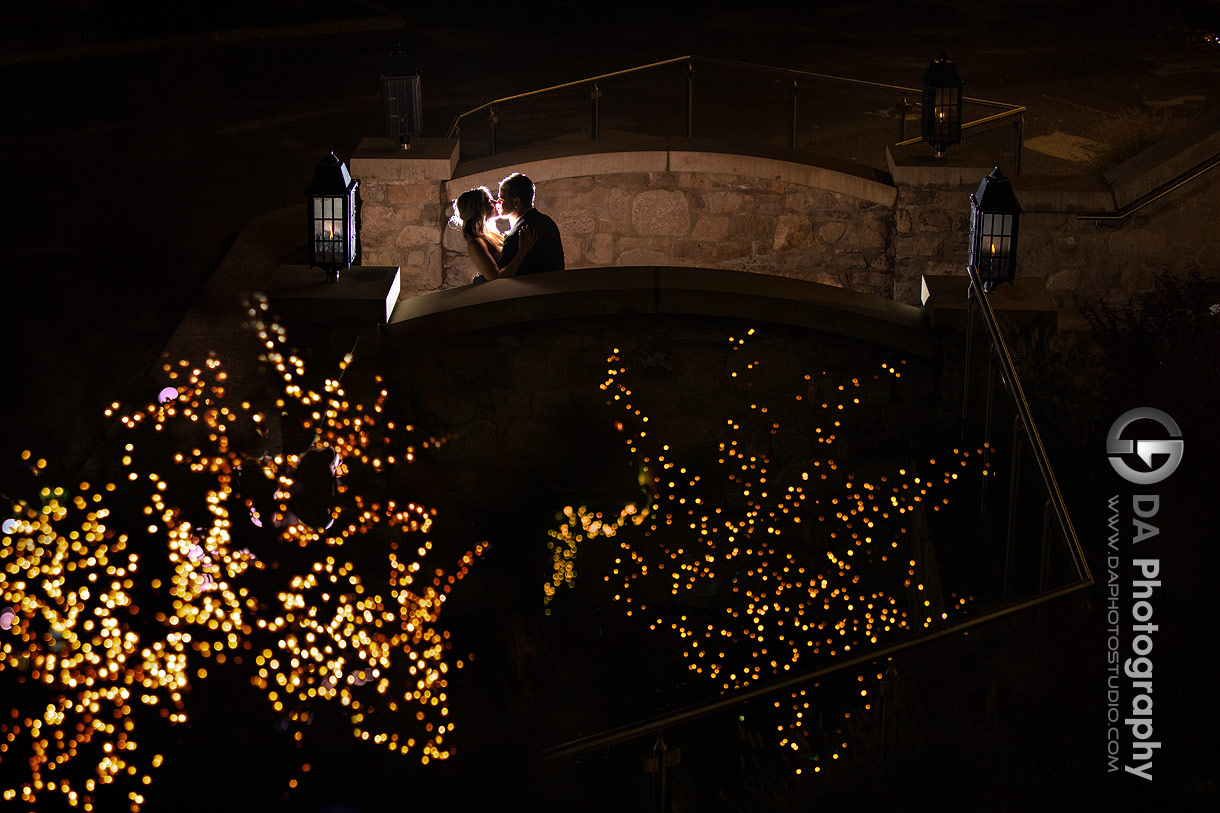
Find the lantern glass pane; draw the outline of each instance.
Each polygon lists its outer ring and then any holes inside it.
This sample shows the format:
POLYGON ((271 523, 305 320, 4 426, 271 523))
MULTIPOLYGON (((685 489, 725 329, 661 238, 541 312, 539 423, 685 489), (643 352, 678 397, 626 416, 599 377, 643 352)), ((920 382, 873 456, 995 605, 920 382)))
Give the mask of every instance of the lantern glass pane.
POLYGON ((345 228, 343 198, 326 196, 314 198, 313 215, 314 252, 317 260, 328 263, 343 262, 347 259, 344 244, 345 228))

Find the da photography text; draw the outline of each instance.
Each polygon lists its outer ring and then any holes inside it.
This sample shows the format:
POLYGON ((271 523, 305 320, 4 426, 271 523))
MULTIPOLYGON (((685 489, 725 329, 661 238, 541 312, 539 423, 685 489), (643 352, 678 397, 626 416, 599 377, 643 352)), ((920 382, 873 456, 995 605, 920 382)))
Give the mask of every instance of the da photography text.
POLYGON ((1108 772, 1124 771, 1146 781, 1153 781, 1155 757, 1162 744, 1155 736, 1154 693, 1155 636, 1159 628, 1154 610, 1156 594, 1162 587, 1161 555, 1163 546, 1158 525, 1162 504, 1158 486, 1175 472, 1181 461, 1185 443, 1179 426, 1167 413, 1148 406, 1127 411, 1114 422, 1107 438, 1106 456, 1125 487, 1108 501, 1106 613, 1107 644, 1106 649, 1106 760, 1108 772))

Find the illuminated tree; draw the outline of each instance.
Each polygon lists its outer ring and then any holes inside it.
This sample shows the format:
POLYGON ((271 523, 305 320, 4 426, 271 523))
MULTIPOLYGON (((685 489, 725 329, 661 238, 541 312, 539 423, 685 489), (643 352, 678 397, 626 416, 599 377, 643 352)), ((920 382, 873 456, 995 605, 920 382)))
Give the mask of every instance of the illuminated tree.
MULTIPOLYGON (((629 368, 616 348, 608 357, 608 376, 601 384, 628 452, 638 461, 642 498, 614 515, 572 505, 561 510, 558 528, 550 532, 554 571, 543 591, 549 613, 561 585, 575 586, 577 547, 604 538, 617 548, 608 572, 597 574, 627 615, 670 639, 691 671, 708 679, 725 694, 863 650, 888 639, 930 628, 968 601, 954 594, 952 607, 942 607, 939 593, 926 584, 915 538, 925 506, 937 511, 949 501, 935 492, 957 480, 971 453, 954 450, 955 461, 932 479, 907 465, 867 477, 856 474, 834 451, 853 432, 870 432, 866 424, 850 424, 851 415, 887 380, 898 383, 906 361, 883 362, 878 371, 840 382, 825 371, 805 374, 783 405, 754 399, 723 421, 723 437, 712 439, 716 472, 701 471, 666 442, 665 427, 648 415, 649 385, 629 368), (798 459, 782 442, 785 428, 814 439, 815 455, 798 459)), ((845 722, 824 732, 808 728, 820 709, 810 693, 792 692, 786 718, 777 724, 779 745, 802 753, 816 772, 846 749, 845 722)), ((734 361, 728 374, 743 395, 764 366, 749 354, 748 335, 729 339, 734 361)), ((875 674, 857 673, 855 713, 873 710, 872 698, 885 670, 878 668, 875 674)))
POLYGON ((33 804, 50 793, 83 810, 113 809, 116 796, 138 811, 165 755, 140 743, 165 738, 152 728, 188 721, 190 688, 221 666, 244 668, 298 742, 313 714, 344 714, 354 736, 426 763, 453 755, 447 686, 450 671, 448 635, 436 625, 449 594, 483 548, 467 551, 452 572, 423 566, 433 546, 426 536, 435 512, 385 495, 387 472, 435 443, 388 418, 384 388, 367 408, 350 397, 337 379, 326 379, 318 393, 303 384, 304 362, 288 349, 284 328, 266 318, 267 300, 258 298, 248 313, 279 384, 273 411, 230 398, 227 372, 215 357, 196 367, 185 360, 163 367, 170 384, 147 407, 118 416, 133 438, 123 446, 119 479, 100 488, 82 482, 72 495, 62 488, 43 488, 39 501, 13 500, 0 551, 0 665, 13 707, 0 728, 0 763, 6 799, 33 804), (280 437, 305 436, 305 449, 268 448, 278 419, 280 437))

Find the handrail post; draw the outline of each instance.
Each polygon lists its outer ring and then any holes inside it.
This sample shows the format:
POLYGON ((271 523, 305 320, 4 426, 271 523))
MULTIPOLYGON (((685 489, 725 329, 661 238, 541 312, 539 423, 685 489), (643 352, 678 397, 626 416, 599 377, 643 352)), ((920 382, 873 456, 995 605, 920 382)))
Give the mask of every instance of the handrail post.
POLYGON ((1004 574, 1002 596, 1007 599, 1009 592, 1009 577, 1013 566, 1014 548, 1014 541, 1017 519, 1017 502, 1019 498, 1020 465, 1022 432, 1023 426, 1020 415, 1014 416, 1011 453, 1011 477, 1009 486, 1009 500, 1007 524, 1004 574))
POLYGON ((797 114, 798 116, 797 102, 800 89, 797 79, 793 76, 792 81, 791 127, 789 134, 789 149, 795 149, 797 136, 797 114))
POLYGON ((964 447, 967 433, 967 423, 969 399, 970 372, 971 366, 974 305, 974 285, 972 281, 967 290, 966 337, 962 384, 961 443, 964 447))
POLYGON ((592 109, 591 140, 598 140, 600 132, 599 110, 600 90, 598 81, 594 81, 592 95, 592 109))
POLYGON ((1024 115, 1018 117, 1015 125, 1017 142, 1016 147, 1015 166, 1016 174, 1021 175, 1021 163, 1023 148, 1023 131, 1024 115))
POLYGON ((906 120, 909 108, 909 104, 906 96, 903 96, 898 105, 898 109, 900 129, 900 135, 898 141, 901 142, 906 140, 906 120))
POLYGON ((489 107, 489 121, 490 135, 489 146, 491 155, 496 155, 496 126, 498 122, 498 118, 493 107, 489 107))
POLYGON ((1049 560, 1050 544, 1050 529, 1052 506, 1049 497, 1044 503, 1043 512, 1043 527, 1041 551, 1041 564, 1039 586, 1039 592, 1045 592, 1049 578, 1050 564, 1049 560))
POLYGON ((693 91, 694 73, 692 61, 688 60, 686 72, 687 82, 687 109, 686 132, 686 138, 693 138, 693 91))
POLYGON ((996 353, 992 347, 988 355, 988 365, 983 438, 982 466, 984 473, 980 490, 980 514, 984 514, 988 483, 986 475, 987 465, 989 458, 993 408, 994 380, 996 353))
POLYGON ((670 767, 678 764, 681 758, 681 748, 668 748, 664 736, 664 729, 657 731, 657 737, 652 750, 652 756, 644 761, 645 773, 653 774, 653 791, 658 813, 669 813, 671 806, 668 772, 670 767))

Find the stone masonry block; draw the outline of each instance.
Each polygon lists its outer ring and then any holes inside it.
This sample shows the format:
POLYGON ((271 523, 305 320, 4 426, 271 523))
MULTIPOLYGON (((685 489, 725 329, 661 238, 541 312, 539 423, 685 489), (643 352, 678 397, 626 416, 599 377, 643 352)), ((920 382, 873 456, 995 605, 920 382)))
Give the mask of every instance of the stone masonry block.
POLYGON ((838 243, 847 230, 847 223, 836 221, 832 221, 823 225, 818 228, 818 237, 824 243, 831 245, 838 243))
POLYGON ((377 247, 388 246, 393 240, 396 230, 400 225, 390 207, 380 206, 365 206, 361 212, 361 228, 360 235, 362 243, 367 247, 377 247))
POLYGON ((743 200, 742 195, 736 192, 724 191, 716 191, 706 194, 704 198, 709 211, 713 213, 723 213, 734 212, 742 208, 743 200))
POLYGON ((395 238, 395 245, 404 246, 440 245, 442 236, 439 227, 431 226, 408 225, 401 228, 395 238))
POLYGON ((466 253, 466 241, 460 229, 445 227, 442 231, 442 244, 445 249, 455 252, 466 253))
POLYGON ((653 235, 681 236, 686 234, 690 227, 690 214, 686 196, 682 191, 658 189, 639 193, 632 203, 631 221, 638 234, 653 235))
POLYGON ((609 198, 610 218, 617 223, 630 223, 633 197, 633 193, 621 187, 617 186, 610 191, 609 198))
POLYGON ((851 224, 848 231, 847 240, 855 247, 864 249, 871 248, 883 248, 886 243, 885 235, 878 228, 879 224, 858 221, 851 224))
POLYGON ((896 213, 896 233, 904 235, 910 233, 912 229, 912 217, 909 209, 905 208, 899 208, 896 213))
POLYGON ((565 235, 572 234, 590 234, 597 230, 597 219, 588 212, 580 210, 562 212, 555 218, 561 234, 565 235))
POLYGON ((778 252, 800 249, 809 246, 813 241, 812 224, 808 218, 800 215, 792 214, 781 214, 778 219, 773 240, 773 249, 778 252))
POLYGON ((390 204, 397 205, 420 205, 438 200, 440 193, 438 184, 425 183, 397 182, 399 183, 386 183, 387 199, 390 204))
POLYGON ((775 220, 755 214, 739 213, 732 216, 729 232, 735 239, 744 240, 765 240, 769 242, 773 239, 775 231, 775 220))
POLYGON ((595 265, 610 265, 614 259, 615 239, 613 235, 600 233, 591 235, 589 248, 586 259, 595 265))
POLYGON ((383 182, 366 181, 360 185, 358 193, 361 207, 366 207, 372 205, 383 205, 387 203, 389 199, 389 185, 383 182))
POLYGON ((585 253, 583 247, 586 241, 575 236, 570 237, 561 238, 565 256, 565 266, 569 268, 579 265, 584 265, 584 259, 585 253))
POLYGON ((729 223, 728 218, 721 216, 703 216, 698 219, 690 236, 697 240, 720 240, 726 238, 729 232, 729 223))
POLYGON ((950 214, 944 211, 935 209, 925 209, 917 213, 918 230, 922 232, 944 232, 950 230, 952 224, 952 220, 950 214))
POLYGON ((430 288, 435 289, 440 288, 444 282, 443 266, 441 260, 441 251, 437 248, 432 248, 426 252, 426 259, 425 266, 426 272, 425 279, 426 283, 430 288))

